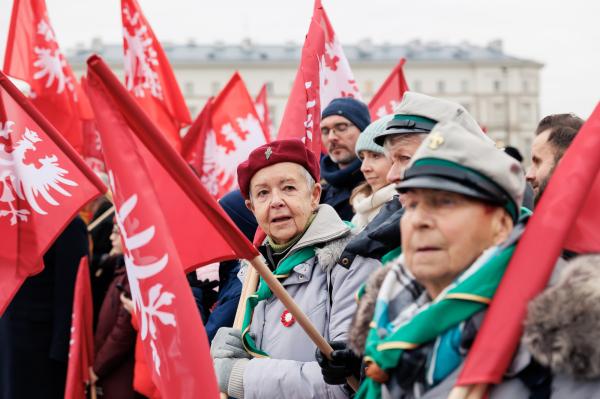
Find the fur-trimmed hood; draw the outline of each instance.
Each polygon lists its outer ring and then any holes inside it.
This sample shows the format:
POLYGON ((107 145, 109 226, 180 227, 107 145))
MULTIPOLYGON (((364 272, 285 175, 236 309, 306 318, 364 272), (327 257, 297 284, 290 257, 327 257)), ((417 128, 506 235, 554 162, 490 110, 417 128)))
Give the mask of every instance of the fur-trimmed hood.
POLYGON ((564 267, 556 285, 550 287, 529 303, 525 326, 524 341, 532 355, 540 364, 550 367, 554 373, 564 373, 573 377, 589 379, 600 377, 600 345, 598 344, 600 336, 600 255, 587 255, 576 258, 564 267))

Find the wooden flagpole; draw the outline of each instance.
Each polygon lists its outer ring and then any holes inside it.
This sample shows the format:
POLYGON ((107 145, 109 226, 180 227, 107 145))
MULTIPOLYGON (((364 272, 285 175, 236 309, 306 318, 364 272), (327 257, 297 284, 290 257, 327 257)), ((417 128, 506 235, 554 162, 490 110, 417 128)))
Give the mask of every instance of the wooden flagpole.
MULTIPOLYGON (((283 303, 286 308, 293 316, 309 337, 316 345, 322 353, 326 355, 329 360, 331 355, 333 349, 325 339, 321 335, 305 314, 295 302, 279 281, 276 279, 270 270, 265 264, 259 255, 250 261, 253 267, 263 279, 272 291, 275 296, 283 303)), ((358 380, 354 376, 347 377, 347 382, 353 390, 357 391, 359 384, 358 380)))
MULTIPOLYGON (((259 279, 259 275, 254 267, 248 267, 244 280, 239 301, 234 320, 233 327, 241 330, 243 322, 246 307, 246 303, 249 296, 254 293, 257 289, 259 279)), ((221 399, 227 399, 228 395, 222 392, 220 394, 221 399)))

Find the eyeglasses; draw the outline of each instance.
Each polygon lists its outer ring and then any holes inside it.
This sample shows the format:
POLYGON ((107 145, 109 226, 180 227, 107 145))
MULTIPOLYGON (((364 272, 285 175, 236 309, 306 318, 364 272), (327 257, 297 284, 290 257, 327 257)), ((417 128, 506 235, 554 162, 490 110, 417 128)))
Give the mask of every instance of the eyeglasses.
POLYGON ((332 127, 327 127, 325 126, 321 127, 321 133, 323 136, 327 136, 332 131, 343 134, 352 126, 355 126, 351 123, 342 122, 336 124, 332 127))

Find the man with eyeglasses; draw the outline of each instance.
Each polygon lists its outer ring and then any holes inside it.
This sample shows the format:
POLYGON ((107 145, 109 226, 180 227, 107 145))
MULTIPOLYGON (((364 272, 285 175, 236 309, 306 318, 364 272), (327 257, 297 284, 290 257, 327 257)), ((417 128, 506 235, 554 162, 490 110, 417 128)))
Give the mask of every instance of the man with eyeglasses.
POLYGON ((355 146, 359 135, 371 122, 368 107, 364 103, 353 98, 346 97, 332 100, 322 113, 320 125, 323 145, 327 151, 327 155, 322 158, 320 164, 321 176, 325 181, 321 198, 321 202, 332 206, 343 220, 352 220, 353 210, 349 200, 352 190, 365 179, 360 169, 361 161, 356 157, 355 146))

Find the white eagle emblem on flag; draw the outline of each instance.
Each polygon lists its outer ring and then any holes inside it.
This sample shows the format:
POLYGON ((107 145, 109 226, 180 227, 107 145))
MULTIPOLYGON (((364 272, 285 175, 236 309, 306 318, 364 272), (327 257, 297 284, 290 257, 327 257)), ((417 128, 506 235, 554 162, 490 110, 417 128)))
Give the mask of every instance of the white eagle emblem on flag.
POLYGON ((46 78, 45 88, 49 88, 56 83, 56 93, 59 94, 63 93, 66 87, 71 93, 75 101, 77 101, 77 96, 72 76, 70 76, 66 59, 60 50, 53 30, 47 19, 47 15, 37 24, 37 35, 42 36, 46 45, 33 47, 36 58, 32 65, 38 70, 32 75, 35 80, 46 78))
POLYGON ((37 150, 36 144, 43 141, 36 132, 27 128, 20 139, 14 140, 11 136, 15 122, 8 120, 4 123, 0 122, 0 138, 17 143, 11 148, 7 148, 7 145, 0 142, 0 206, 7 205, 8 209, 0 207, 0 218, 10 217, 10 224, 14 226, 18 222, 27 222, 31 210, 19 207, 25 200, 32 210, 41 215, 47 214, 40 204, 40 196, 47 203, 53 206, 60 205, 53 195, 52 190, 70 198, 71 194, 62 185, 77 187, 77 183, 66 178, 68 171, 60 167, 57 156, 51 155, 35 158, 29 154, 37 150))
MULTIPOLYGON (((148 245, 155 235, 156 231, 154 225, 132 234, 125 226, 125 220, 132 217, 131 214, 137 205, 138 197, 135 193, 117 208, 116 220, 124 245, 124 259, 132 297, 135 307, 135 311, 140 313, 141 322, 140 333, 143 342, 149 337, 155 372, 160 375, 161 360, 156 346, 157 334, 157 325, 159 321, 162 325, 176 327, 176 319, 174 314, 163 309, 172 305, 175 298, 174 294, 163 289, 163 285, 159 283, 152 285, 146 292, 140 285, 140 281, 155 276, 163 271, 169 262, 168 252, 159 257, 140 257, 136 250, 148 245), (147 302, 143 299, 147 296, 147 302)), ((109 180, 114 193, 116 191, 112 171, 109 171, 109 180)), ((139 221, 135 220, 127 225, 139 225, 139 221)))

